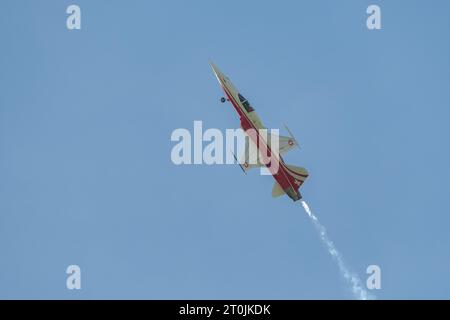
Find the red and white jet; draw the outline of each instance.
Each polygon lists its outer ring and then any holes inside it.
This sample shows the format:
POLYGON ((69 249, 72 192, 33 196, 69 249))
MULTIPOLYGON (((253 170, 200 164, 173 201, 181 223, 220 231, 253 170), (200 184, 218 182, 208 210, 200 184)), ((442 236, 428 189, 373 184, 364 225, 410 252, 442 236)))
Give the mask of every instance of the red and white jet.
POLYGON ((272 191, 272 196, 277 197, 286 194, 294 201, 300 200, 301 196, 299 188, 308 176, 307 170, 303 168, 285 164, 283 160, 282 155, 299 145, 287 127, 286 128, 290 134, 290 137, 280 136, 276 137, 279 141, 277 150, 272 150, 270 141, 274 134, 265 136, 260 134, 261 130, 265 128, 255 111, 248 101, 236 88, 231 82, 229 78, 222 73, 212 62, 211 66, 227 98, 222 97, 220 102, 230 101, 240 118, 241 127, 246 134, 251 139, 246 139, 244 158, 239 163, 244 172, 252 168, 266 166, 274 177, 275 181, 272 191), (253 155, 256 160, 254 164, 249 161, 251 149, 257 150, 257 155, 253 155), (256 148, 249 148, 248 140, 256 145, 256 148))

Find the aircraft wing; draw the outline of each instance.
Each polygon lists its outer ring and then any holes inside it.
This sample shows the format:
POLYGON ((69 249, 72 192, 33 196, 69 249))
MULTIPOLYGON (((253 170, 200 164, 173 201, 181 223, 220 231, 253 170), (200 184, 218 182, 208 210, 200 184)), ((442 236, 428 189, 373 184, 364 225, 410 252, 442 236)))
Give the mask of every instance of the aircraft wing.
POLYGON ((294 138, 285 136, 280 136, 273 134, 268 134, 268 142, 271 143, 272 139, 279 139, 279 152, 282 156, 288 152, 297 146, 299 146, 297 142, 294 138))
MULTIPOLYGON (((244 153, 240 155, 239 160, 235 155, 235 159, 241 167, 245 173, 249 170, 253 168, 259 168, 264 166, 260 160, 260 156, 259 151, 253 142, 247 134, 245 141, 245 148, 244 153)), ((279 154, 283 155, 299 145, 298 144, 294 137, 281 136, 273 134, 268 134, 267 139, 268 144, 271 145, 272 139, 278 139, 279 149, 279 154)))
POLYGON ((256 146, 252 140, 247 136, 245 140, 245 148, 243 153, 238 160, 236 157, 236 160, 243 170, 245 172, 253 168, 257 168, 265 166, 260 162, 260 157, 259 152, 256 146))

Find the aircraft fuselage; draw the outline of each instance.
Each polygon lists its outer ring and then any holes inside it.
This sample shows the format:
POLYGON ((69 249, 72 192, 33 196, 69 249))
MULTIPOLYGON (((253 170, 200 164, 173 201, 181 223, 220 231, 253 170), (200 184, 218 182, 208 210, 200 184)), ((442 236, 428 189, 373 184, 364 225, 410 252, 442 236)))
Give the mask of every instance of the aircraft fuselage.
POLYGON ((265 129, 260 119, 253 108, 249 103, 239 92, 230 81, 215 65, 211 64, 214 72, 221 86, 227 97, 227 100, 230 101, 240 118, 241 128, 246 132, 251 129, 258 133, 257 135, 251 134, 248 135, 256 146, 260 152, 263 146, 266 151, 258 153, 275 179, 287 195, 294 201, 301 199, 301 193, 298 191, 299 187, 298 181, 288 172, 291 171, 284 162, 280 154, 272 154, 271 146, 266 142, 265 138, 260 135, 260 129, 265 129), (273 161, 277 161, 279 165, 273 165, 273 161), (272 168, 277 168, 276 171, 270 169, 272 168))

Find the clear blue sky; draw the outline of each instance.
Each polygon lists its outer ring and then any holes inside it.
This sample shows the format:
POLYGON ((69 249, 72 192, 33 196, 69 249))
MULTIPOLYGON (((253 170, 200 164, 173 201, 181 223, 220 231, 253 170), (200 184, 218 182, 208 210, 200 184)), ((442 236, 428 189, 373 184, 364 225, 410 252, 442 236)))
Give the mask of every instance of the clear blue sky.
POLYGON ((221 1, 0 1, 0 298, 264 298, 269 299, 352 298, 349 291, 299 203, 294 203, 286 197, 271 199, 272 178, 255 173, 244 176, 237 166, 174 166, 170 159, 172 129, 192 128, 194 120, 203 120, 205 128, 236 128, 240 124, 230 105, 220 104, 221 91, 207 62, 211 59, 227 74, 255 107, 266 126, 278 128, 286 121, 302 146, 285 157, 286 162, 306 167, 311 174, 301 191, 316 215, 320 218, 350 267, 365 281, 367 265, 378 264, 382 271, 382 289, 375 294, 380 298, 450 298, 450 207, 449 202, 450 182, 450 3, 446 1, 221 1), (366 7, 373 3, 381 5, 383 30, 370 32, 366 27, 366 7), (65 286, 67 265, 78 264, 82 271, 82 290, 69 292, 65 286), (75 3, 82 9, 82 31, 66 30, 66 6, 75 3))

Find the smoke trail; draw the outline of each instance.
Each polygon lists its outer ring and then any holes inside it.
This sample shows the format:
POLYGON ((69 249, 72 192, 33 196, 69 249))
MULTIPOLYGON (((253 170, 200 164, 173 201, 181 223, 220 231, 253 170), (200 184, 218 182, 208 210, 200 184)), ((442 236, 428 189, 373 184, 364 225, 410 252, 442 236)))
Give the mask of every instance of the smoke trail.
POLYGON ((361 300, 374 299, 374 297, 369 295, 363 287, 359 278, 356 274, 350 272, 348 268, 345 264, 342 255, 336 248, 333 242, 329 239, 327 234, 326 229, 319 221, 317 217, 312 213, 309 207, 306 202, 302 200, 301 202, 303 207, 312 221, 316 229, 319 234, 322 241, 326 246, 329 253, 336 261, 338 265, 339 270, 344 279, 350 283, 352 292, 357 299, 361 300))

